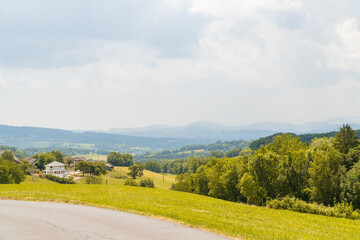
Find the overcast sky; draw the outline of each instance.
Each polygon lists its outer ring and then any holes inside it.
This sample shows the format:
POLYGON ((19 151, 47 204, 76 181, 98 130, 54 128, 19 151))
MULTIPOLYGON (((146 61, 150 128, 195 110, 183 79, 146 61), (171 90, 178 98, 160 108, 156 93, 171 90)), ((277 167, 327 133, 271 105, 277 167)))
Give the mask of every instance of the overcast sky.
POLYGON ((180 125, 202 120, 231 125, 239 125, 267 121, 276 121, 297 123, 327 119, 339 116, 360 116, 360 0, 299 1, 285 0, 116 0, 0 0, 0 124, 50 127, 68 129, 107 129, 113 127, 133 127, 157 124, 180 125))

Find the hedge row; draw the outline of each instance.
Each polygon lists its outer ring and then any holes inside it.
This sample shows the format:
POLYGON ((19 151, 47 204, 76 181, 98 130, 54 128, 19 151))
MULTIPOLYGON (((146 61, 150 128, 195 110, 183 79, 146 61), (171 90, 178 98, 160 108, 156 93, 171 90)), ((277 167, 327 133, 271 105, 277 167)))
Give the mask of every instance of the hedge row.
POLYGON ((360 219, 360 210, 354 210, 352 204, 345 202, 335 204, 334 207, 329 207, 322 204, 312 203, 308 203, 299 199, 292 197, 288 196, 280 199, 267 200, 267 207, 275 209, 281 209, 294 211, 304 213, 308 213, 329 216, 343 218, 356 219, 360 219))

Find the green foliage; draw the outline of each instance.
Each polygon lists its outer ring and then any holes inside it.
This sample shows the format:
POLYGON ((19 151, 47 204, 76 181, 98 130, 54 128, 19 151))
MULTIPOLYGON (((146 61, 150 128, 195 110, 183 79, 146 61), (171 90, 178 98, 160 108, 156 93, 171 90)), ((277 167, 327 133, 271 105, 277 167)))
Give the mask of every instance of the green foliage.
POLYGON ((249 142, 242 140, 232 141, 223 142, 219 141, 215 143, 207 145, 191 145, 182 147, 179 149, 171 151, 169 150, 165 150, 160 152, 152 153, 148 153, 141 155, 136 155, 135 158, 138 161, 145 162, 151 160, 162 160, 177 159, 186 158, 194 156, 199 157, 213 156, 212 153, 217 155, 213 157, 217 157, 219 158, 224 157, 224 152, 234 149, 245 148, 248 146, 249 142))
POLYGON ((127 154, 122 154, 118 152, 110 152, 108 156, 107 157, 107 162, 115 166, 129 166, 133 165, 133 157, 131 154, 125 153, 127 154))
POLYGON ((110 176, 111 178, 122 179, 128 179, 128 177, 123 175, 121 172, 115 171, 113 172, 112 172, 110 176))
POLYGON ((46 177, 45 178, 51 181, 52 181, 62 184, 75 184, 75 181, 71 179, 57 177, 53 175, 48 174, 44 176, 46 177))
POLYGON ((143 179, 139 181, 139 187, 143 187, 154 188, 154 181, 152 179, 148 178, 144 179, 143 179))
POLYGON ((159 162, 154 161, 150 160, 150 161, 145 162, 145 169, 153 172, 160 173, 161 171, 161 166, 159 162))
POLYGON ((46 165, 54 161, 56 161, 56 159, 55 155, 51 152, 49 153, 40 153, 38 156, 38 162, 34 165, 36 165, 38 169, 43 170, 45 169, 45 165, 46 165))
POLYGON ((134 179, 136 179, 137 176, 141 177, 143 174, 144 166, 139 164, 135 164, 133 165, 128 168, 130 172, 127 174, 130 176, 134 179))
POLYGON ((88 173, 91 175, 95 175, 98 176, 102 174, 106 174, 107 170, 106 172, 105 163, 103 162, 85 162, 81 161, 76 164, 76 169, 82 172, 83 174, 88 173))
POLYGON ((22 170, 20 166, 13 162, 14 161, 5 160, 2 158, 0 158, 0 184, 18 184, 24 181, 25 179, 24 171, 22 170))
POLYGON ((341 201, 342 186, 345 176, 346 168, 342 165, 343 161, 343 156, 337 151, 331 143, 331 141, 326 141, 326 139, 319 140, 315 139, 311 146, 311 161, 309 170, 310 178, 311 199, 319 203, 323 203, 326 205, 332 205, 336 202, 341 201))
POLYGON ((56 160, 57 161, 63 163, 64 163, 64 155, 61 151, 57 150, 58 151, 52 151, 52 153, 54 156, 56 160))
POLYGON ((124 185, 131 186, 138 186, 138 184, 135 180, 131 179, 127 179, 124 184, 124 185))
MULTIPOLYGON (((288 133, 288 134, 299 137, 302 142, 305 143, 311 143, 313 139, 318 138, 328 137, 326 138, 334 137, 336 133, 337 132, 329 132, 327 133, 318 133, 312 134, 314 133, 309 134, 305 134, 297 135, 292 133, 288 133)), ((274 137, 281 135, 283 135, 283 133, 277 133, 270 136, 260 138, 260 139, 253 141, 249 144, 249 148, 253 150, 257 150, 258 149, 262 146, 265 146, 273 142, 274 137)))
POLYGON ((275 209, 281 209, 294 211, 304 213, 309 213, 313 214, 329 216, 334 217, 354 219, 360 219, 360 210, 354 210, 352 205, 345 202, 338 203, 333 207, 327 207, 322 204, 312 203, 308 203, 294 197, 287 196, 280 199, 275 199, 267 201, 267 207, 275 209))
POLYGON ((5 160, 14 161, 14 154, 9 150, 5 150, 7 151, 4 151, 0 157, 1 157, 5 160))
POLYGON ((334 144, 335 148, 341 152, 341 153, 346 154, 348 153, 350 149, 355 147, 359 146, 360 142, 357 136, 357 135, 356 131, 352 130, 350 126, 347 124, 345 125, 343 125, 343 126, 335 136, 334 140, 334 144))
POLYGON ((225 155, 223 151, 211 151, 210 156, 212 157, 219 158, 223 158, 225 155))
POLYGON ((264 191, 253 178, 250 174, 246 173, 245 173, 241 179, 237 187, 239 188, 241 194, 246 197, 248 205, 250 203, 252 203, 258 205, 262 204, 262 202, 265 196, 265 192, 264 191))
POLYGON ((199 167, 196 172, 191 174, 187 173, 181 174, 176 177, 176 183, 172 185, 172 190, 190 192, 199 194, 206 195, 227 200, 236 201, 240 201, 243 197, 240 193, 237 188, 239 181, 239 176, 241 177, 244 171, 244 166, 243 162, 239 159, 229 158, 220 159, 214 158, 210 158, 207 164, 199 167))
POLYGON ((348 153, 345 156, 345 166, 347 170, 350 170, 354 164, 356 164, 360 159, 360 147, 358 146, 359 147, 349 149, 348 153))
POLYGON ((242 148, 235 148, 237 149, 232 149, 226 152, 225 155, 227 157, 235 157, 239 156, 240 152, 241 152, 242 148))
POLYGON ((97 176, 88 176, 90 177, 86 177, 85 182, 87 184, 102 184, 103 180, 101 177, 97 176))
POLYGON ((360 209, 360 162, 357 162, 352 168, 346 175, 346 181, 344 185, 345 198, 349 200, 354 206, 355 208, 360 209))

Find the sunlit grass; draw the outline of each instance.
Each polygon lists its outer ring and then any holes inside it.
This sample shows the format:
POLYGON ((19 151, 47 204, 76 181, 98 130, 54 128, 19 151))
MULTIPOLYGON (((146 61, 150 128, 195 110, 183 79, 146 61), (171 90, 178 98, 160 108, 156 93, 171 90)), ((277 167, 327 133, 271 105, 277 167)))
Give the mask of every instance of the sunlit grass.
POLYGON ((206 229, 228 236, 245 239, 360 239, 360 221, 285 211, 245 205, 193 194, 172 191, 158 188, 154 189, 116 185, 90 185, 80 184, 72 185, 48 184, 47 180, 37 179, 34 185, 28 181, 18 185, 0 185, 0 198, 8 198, 32 200, 57 201, 91 205, 137 213, 169 219, 199 228, 206 229))

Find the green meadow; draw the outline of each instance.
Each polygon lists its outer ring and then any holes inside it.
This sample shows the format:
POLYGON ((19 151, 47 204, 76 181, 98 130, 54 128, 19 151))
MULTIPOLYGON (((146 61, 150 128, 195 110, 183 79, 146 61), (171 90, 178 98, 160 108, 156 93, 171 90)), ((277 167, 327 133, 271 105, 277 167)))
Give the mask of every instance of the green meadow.
POLYGON ((27 180, 20 184, 0 185, 0 199, 14 199, 61 202, 76 204, 81 204, 131 212, 177 222, 197 228, 204 229, 236 239, 360 239, 360 221, 316 215, 298 213, 289 211, 271 209, 246 205, 193 194, 168 190, 159 187, 154 189, 126 186, 118 184, 88 185, 84 184, 64 185, 37 178, 34 183, 28 175, 27 180))

